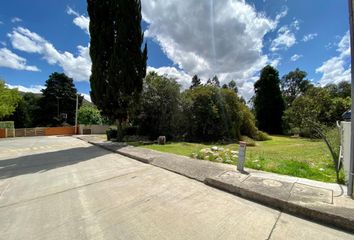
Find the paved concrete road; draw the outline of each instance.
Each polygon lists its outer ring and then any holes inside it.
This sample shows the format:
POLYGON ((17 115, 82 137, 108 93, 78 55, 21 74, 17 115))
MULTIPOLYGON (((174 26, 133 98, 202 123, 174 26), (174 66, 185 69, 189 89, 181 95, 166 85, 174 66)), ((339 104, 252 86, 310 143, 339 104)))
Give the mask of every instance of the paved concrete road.
POLYGON ((115 154, 70 137, 37 137, 0 140, 0 239, 61 239, 79 240, 85 239, 259 239, 354 239, 353 235, 297 218, 209 187, 201 183, 162 169, 115 154))

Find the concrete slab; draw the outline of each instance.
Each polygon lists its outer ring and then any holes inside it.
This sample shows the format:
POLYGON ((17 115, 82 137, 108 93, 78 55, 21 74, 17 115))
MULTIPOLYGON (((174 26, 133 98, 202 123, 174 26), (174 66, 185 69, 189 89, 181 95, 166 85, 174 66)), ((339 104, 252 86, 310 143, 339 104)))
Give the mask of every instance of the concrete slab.
MULTIPOLYGON (((285 176, 248 169, 249 174, 246 179, 237 173, 233 173, 235 166, 198 160, 171 154, 157 152, 153 151, 153 156, 149 160, 152 165, 204 182, 208 185, 263 204, 299 216, 318 221, 318 222, 328 224, 354 232, 354 201, 344 201, 343 191, 340 192, 341 186, 334 187, 334 184, 328 184, 315 181, 285 176), (321 186, 328 186, 328 190, 321 191, 311 199, 313 189, 303 188, 300 187, 296 189, 293 199, 289 199, 292 188, 296 182, 308 183, 315 189, 321 186), (328 191, 334 191, 335 195, 332 194, 334 204, 329 204, 328 191), (304 199, 307 201, 301 201, 301 193, 304 192, 304 199)), ((134 152, 130 152, 132 157, 138 160, 145 157, 142 149, 136 148, 134 152)))
POLYGON ((289 201, 295 202, 316 203, 323 203, 332 204, 333 202, 333 191, 331 190, 319 188, 297 183, 295 183, 290 196, 289 201))
POLYGON ((243 186, 242 187, 249 189, 253 191, 259 192, 267 196, 276 198, 281 200, 286 201, 289 199, 291 188, 292 190, 293 184, 293 183, 284 182, 276 180, 262 178, 250 176, 243 182, 243 186))

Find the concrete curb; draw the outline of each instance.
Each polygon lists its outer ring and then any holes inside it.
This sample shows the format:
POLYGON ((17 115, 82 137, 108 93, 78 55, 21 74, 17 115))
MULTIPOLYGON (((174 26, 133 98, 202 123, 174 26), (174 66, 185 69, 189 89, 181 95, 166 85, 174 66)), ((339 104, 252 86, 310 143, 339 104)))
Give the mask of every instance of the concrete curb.
POLYGON ((321 223, 327 225, 333 226, 350 232, 354 232, 354 219, 341 216, 337 214, 326 211, 322 209, 322 211, 318 209, 294 203, 288 200, 280 198, 276 196, 270 196, 265 193, 267 192, 251 191, 253 190, 242 186, 237 186, 233 184, 227 183, 214 178, 206 178, 204 182, 206 185, 225 191, 244 198, 250 200, 254 201, 292 215, 298 216, 321 223))
MULTIPOLYGON (((128 153, 118 149, 118 150, 113 149, 104 145, 95 142, 89 141, 87 141, 88 143, 102 148, 106 150, 110 151, 114 153, 117 153, 130 158, 137 160, 146 164, 150 164, 151 163, 153 159, 151 158, 143 158, 130 153, 128 153)), ((78 138, 81 140, 85 141, 85 140, 78 138)))
POLYGON ((172 154, 162 153, 151 150, 144 152, 140 149, 130 146, 123 145, 116 149, 117 145, 106 145, 101 143, 90 141, 84 138, 76 137, 79 139, 112 152, 117 153, 144 163, 152 165, 204 183, 208 186, 222 190, 249 200, 257 202, 267 206, 293 215, 298 216, 326 225, 336 227, 354 233, 354 214, 353 209, 342 207, 327 207, 323 205, 318 206, 309 204, 304 204, 290 200, 290 192, 279 189, 275 191, 271 188, 267 189, 258 189, 246 184, 243 184, 242 181, 229 182, 219 177, 230 170, 230 166, 223 166, 212 163, 200 161, 189 159, 172 154), (194 169, 199 167, 202 169, 194 169))

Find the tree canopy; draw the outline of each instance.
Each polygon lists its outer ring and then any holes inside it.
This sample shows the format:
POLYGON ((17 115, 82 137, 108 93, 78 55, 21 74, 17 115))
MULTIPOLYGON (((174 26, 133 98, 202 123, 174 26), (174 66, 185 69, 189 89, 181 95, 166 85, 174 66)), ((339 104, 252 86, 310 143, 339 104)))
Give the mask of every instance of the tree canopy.
POLYGON ((284 109, 284 103, 280 89, 279 85, 280 83, 279 77, 279 73, 276 69, 269 65, 261 70, 260 78, 254 85, 255 94, 254 101, 254 105, 258 127, 259 129, 268 133, 275 134, 282 133, 282 117, 284 109))
POLYGON ((150 137, 155 138, 161 135, 167 136, 170 139, 177 135, 178 135, 179 116, 180 92, 180 85, 173 79, 168 78, 164 76, 159 76, 156 72, 151 72, 147 75, 146 79, 140 105, 140 113, 136 122, 139 126, 139 133, 150 137))
POLYGON ((297 68, 293 71, 291 71, 287 74, 283 76, 281 82, 281 86, 285 102, 286 102, 287 106, 291 105, 295 98, 305 93, 308 88, 313 85, 306 79, 307 73, 297 68))
POLYGON ((16 128, 28 128, 35 127, 36 125, 37 119, 37 115, 39 112, 39 107, 38 105, 40 97, 32 93, 24 93, 19 102, 18 105, 12 115, 7 117, 8 120, 13 120, 16 128))
POLYGON ((141 48, 143 41, 143 33, 141 27, 141 4, 140 0, 109 0, 105 1, 87 0, 88 6, 88 12, 90 19, 90 54, 92 62, 92 74, 90 78, 91 90, 91 98, 94 104, 101 110, 103 114, 111 119, 117 120, 119 129, 122 122, 126 121, 132 104, 136 102, 142 90, 143 80, 146 74, 147 47, 141 48))
MULTIPOLYGON (((76 99, 77 91, 74 85, 72 77, 71 79, 63 73, 56 73, 51 74, 45 84, 45 88, 42 91, 42 97, 39 101, 38 124, 44 126, 58 126, 66 123, 71 125, 75 125, 76 103, 76 99)), ((82 103, 83 97, 79 95, 79 108, 82 103)))
POLYGON ((2 119, 5 117, 9 116, 15 111, 17 106, 21 99, 21 97, 17 89, 10 89, 6 87, 5 82, 0 80, 0 119, 2 119))
POLYGON ((351 105, 351 99, 348 97, 343 98, 341 97, 333 97, 331 91, 327 88, 315 87, 311 87, 302 95, 296 98, 293 102, 291 106, 284 113, 284 120, 289 126, 291 133, 299 133, 304 136, 311 137, 315 135, 314 131, 313 126, 322 126, 331 127, 335 126, 337 120, 341 120, 341 116, 351 105))
POLYGON ((80 124, 91 125, 95 124, 98 125, 103 123, 103 120, 100 111, 94 106, 84 105, 79 109, 78 114, 78 123, 80 124))

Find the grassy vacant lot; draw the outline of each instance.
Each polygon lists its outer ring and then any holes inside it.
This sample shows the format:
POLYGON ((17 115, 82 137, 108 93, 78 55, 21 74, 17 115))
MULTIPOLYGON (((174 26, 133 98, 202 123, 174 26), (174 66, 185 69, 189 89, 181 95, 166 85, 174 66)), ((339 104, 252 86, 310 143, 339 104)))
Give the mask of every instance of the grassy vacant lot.
MULTIPOLYGON (((313 140, 301 138, 293 138, 281 136, 272 136, 272 140, 261 142, 257 142, 255 147, 247 147, 246 156, 246 167, 277 173, 327 182, 336 182, 336 176, 332 161, 331 162, 330 154, 322 140, 313 140)), ((177 154, 191 157, 194 154, 198 153, 201 149, 213 146, 220 146, 234 150, 238 150, 238 144, 221 145, 219 144, 201 144, 180 142, 163 145, 145 145, 140 147, 142 147, 159 151, 177 154)))

